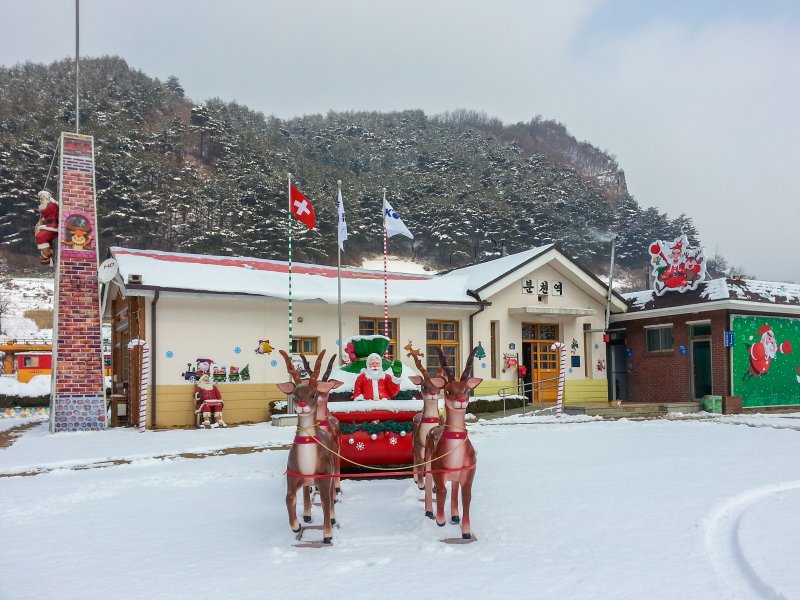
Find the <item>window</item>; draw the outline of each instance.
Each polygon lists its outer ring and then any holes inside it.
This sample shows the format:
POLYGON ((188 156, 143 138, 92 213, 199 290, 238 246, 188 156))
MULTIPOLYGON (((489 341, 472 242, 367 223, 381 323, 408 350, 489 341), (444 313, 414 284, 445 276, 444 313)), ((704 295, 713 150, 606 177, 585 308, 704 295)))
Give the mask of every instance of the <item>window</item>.
POLYGON ((39 365, 38 361, 38 357, 33 356, 35 357, 23 357, 23 366, 26 367, 38 367, 39 365))
POLYGON ((440 363, 437 348, 441 349, 447 361, 455 376, 460 375, 459 321, 448 321, 428 320, 426 324, 426 368, 431 373, 435 373, 440 368, 440 363))
POLYGON ((318 338, 314 337, 294 337, 292 340, 292 346, 291 351, 293 354, 297 354, 301 353, 305 355, 313 355, 318 354, 318 338))
POLYGON ((694 324, 690 325, 690 337, 711 336, 711 323, 701 323, 699 324, 694 324))
POLYGON ((522 323, 522 336, 523 340, 547 340, 558 341, 559 337, 559 324, 550 324, 522 323))
MULTIPOLYGON (((384 322, 383 318, 364 317, 359 317, 359 335, 384 335, 384 322)), ((390 340, 390 344, 387 351, 387 360, 392 361, 396 360, 397 346, 397 319, 391 317, 388 321, 388 336, 390 340)))
POLYGON ((672 325, 658 327, 646 328, 646 348, 647 352, 664 352, 673 350, 673 329, 672 325))

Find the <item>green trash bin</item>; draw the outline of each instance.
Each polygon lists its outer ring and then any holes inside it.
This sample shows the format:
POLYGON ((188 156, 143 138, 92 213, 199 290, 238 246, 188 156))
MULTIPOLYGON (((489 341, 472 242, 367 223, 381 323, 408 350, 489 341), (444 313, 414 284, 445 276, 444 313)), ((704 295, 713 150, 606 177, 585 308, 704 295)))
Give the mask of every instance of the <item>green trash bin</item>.
POLYGON ((707 395, 703 397, 702 406, 703 411, 712 413, 721 414, 722 412, 722 396, 717 396, 707 395))

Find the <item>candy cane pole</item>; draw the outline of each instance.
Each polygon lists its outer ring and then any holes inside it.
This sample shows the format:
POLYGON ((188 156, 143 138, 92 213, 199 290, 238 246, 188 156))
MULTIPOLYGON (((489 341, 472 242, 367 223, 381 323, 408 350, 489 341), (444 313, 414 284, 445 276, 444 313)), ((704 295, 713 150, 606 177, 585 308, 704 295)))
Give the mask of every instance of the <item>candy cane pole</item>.
POLYGON ((140 382, 139 424, 139 432, 145 432, 146 426, 147 394, 149 379, 149 357, 150 351, 148 342, 138 338, 130 341, 127 349, 132 350, 137 345, 142 347, 141 373, 140 382))
POLYGON ((551 350, 559 351, 560 355, 560 366, 557 397, 556 412, 556 417, 560 420, 562 413, 564 384, 566 371, 566 345, 561 342, 556 342, 551 345, 551 350))

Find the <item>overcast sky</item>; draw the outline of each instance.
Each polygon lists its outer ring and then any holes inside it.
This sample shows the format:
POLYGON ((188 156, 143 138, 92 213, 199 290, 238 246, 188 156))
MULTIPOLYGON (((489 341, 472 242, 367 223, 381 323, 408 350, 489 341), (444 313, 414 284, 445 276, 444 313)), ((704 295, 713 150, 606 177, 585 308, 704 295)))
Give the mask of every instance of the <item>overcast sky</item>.
MULTIPOLYGON (((673 217, 684 211, 694 218, 708 256, 719 250, 729 262, 762 279, 800 281, 800 175, 800 2, 769 0, 580 0, 539 2, 534 0, 223 0, 81 0, 81 55, 120 55, 133 67, 161 80, 176 74, 189 97, 198 102, 217 96, 281 118, 328 111, 424 109, 429 115, 457 108, 479 109, 508 123, 527 121, 537 115, 562 122, 573 135, 615 155, 625 172, 630 191, 643 207, 653 206, 673 217)), ((10 66, 24 61, 47 62, 74 55, 74 0, 3 0, 0 6, 0 64, 10 66)))

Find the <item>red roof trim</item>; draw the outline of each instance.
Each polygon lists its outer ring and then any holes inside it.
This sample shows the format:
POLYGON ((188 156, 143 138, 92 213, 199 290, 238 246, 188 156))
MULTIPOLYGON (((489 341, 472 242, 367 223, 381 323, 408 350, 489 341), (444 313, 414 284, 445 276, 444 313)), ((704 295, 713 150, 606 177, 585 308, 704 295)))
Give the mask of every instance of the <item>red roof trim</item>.
MULTIPOLYGON (((145 257, 166 262, 177 263, 187 263, 244 268, 251 268, 255 270, 284 273, 288 273, 288 263, 258 259, 233 258, 221 257, 210 257, 195 255, 171 254, 158 254, 142 251, 123 249, 113 250, 113 255, 120 255, 124 254, 145 257)), ((337 268, 315 265, 299 264, 295 263, 292 267, 293 274, 316 275, 333 278, 337 278, 337 268)), ((341 272, 342 278, 351 279, 383 279, 385 275, 381 272, 348 269, 342 268, 341 272)), ((387 278, 391 280, 431 280, 432 275, 421 275, 388 273, 387 278)))

